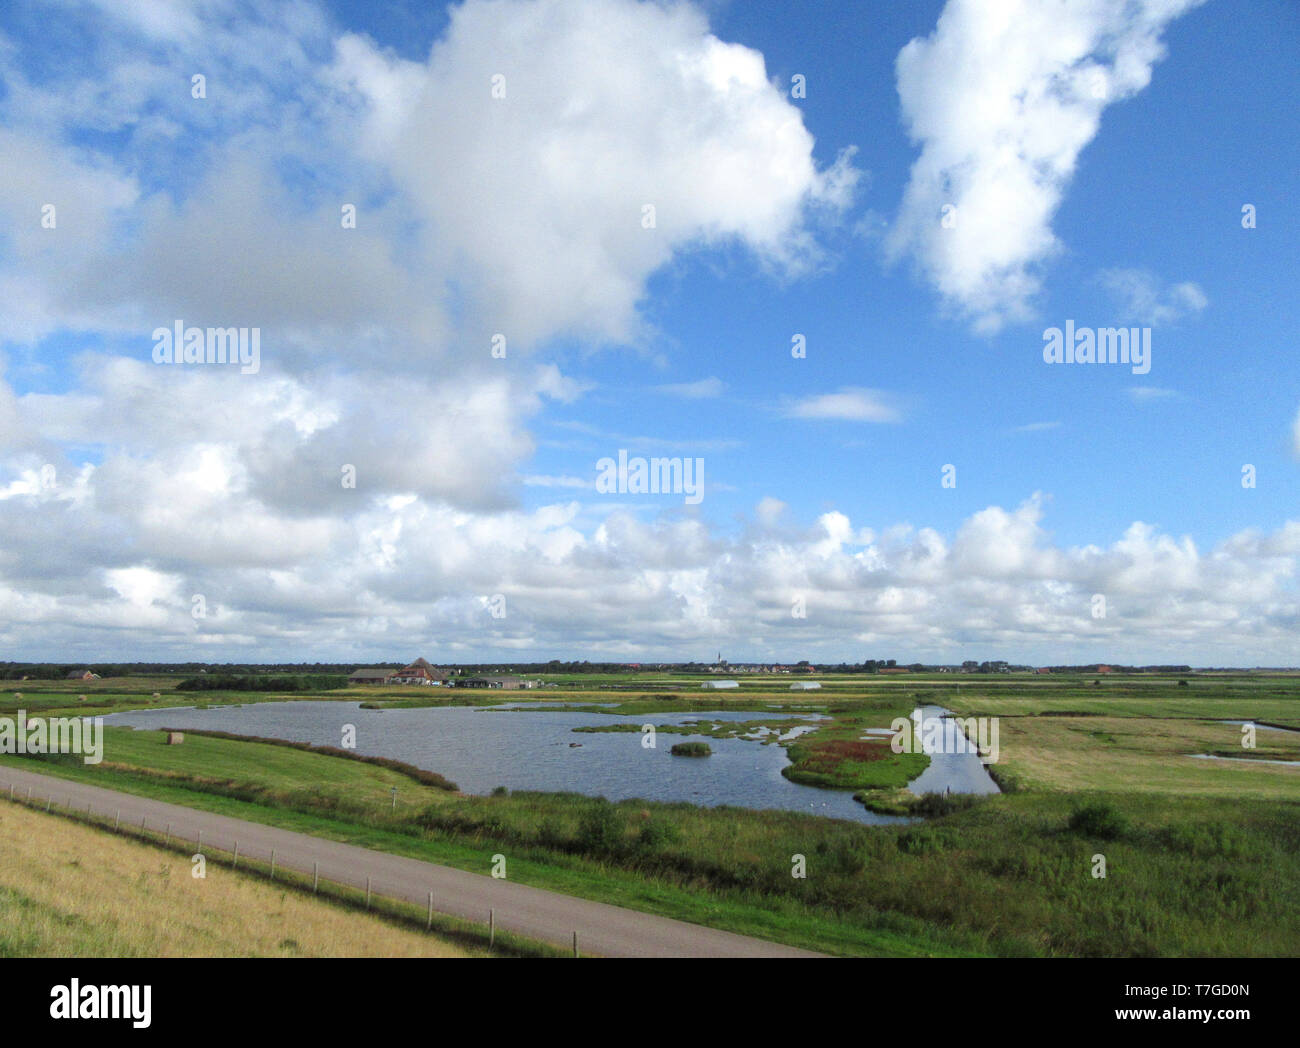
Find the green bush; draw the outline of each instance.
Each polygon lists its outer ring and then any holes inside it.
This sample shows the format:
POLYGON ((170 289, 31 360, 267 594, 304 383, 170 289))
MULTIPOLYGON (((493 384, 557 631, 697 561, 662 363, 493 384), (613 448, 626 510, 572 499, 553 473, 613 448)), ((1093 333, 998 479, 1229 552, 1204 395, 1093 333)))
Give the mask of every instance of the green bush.
POLYGON ((656 851, 679 842, 680 835, 676 828, 669 822, 651 819, 642 828, 638 838, 638 844, 644 851, 656 851))
POLYGON ((944 850, 947 840, 944 836, 925 829, 905 831, 898 836, 897 843, 898 850, 906 854, 922 854, 940 852, 944 850))
POLYGON ((614 805, 601 798, 580 819, 576 842, 581 851, 595 855, 606 855, 615 854, 622 850, 625 834, 625 821, 614 805))
POLYGON ((671 749, 671 755, 690 757, 707 757, 713 753, 708 743, 700 742, 685 742, 674 744, 671 749))
POLYGON ((1085 806, 1074 811, 1070 816, 1068 825, 1070 830, 1084 835, 1109 840, 1115 839, 1123 835, 1128 829, 1127 819, 1111 804, 1103 802, 1085 806))
POLYGON ((958 811, 966 810, 980 801, 980 795, 972 794, 945 794, 929 792, 908 803, 907 810, 909 814, 929 817, 946 815, 958 811))

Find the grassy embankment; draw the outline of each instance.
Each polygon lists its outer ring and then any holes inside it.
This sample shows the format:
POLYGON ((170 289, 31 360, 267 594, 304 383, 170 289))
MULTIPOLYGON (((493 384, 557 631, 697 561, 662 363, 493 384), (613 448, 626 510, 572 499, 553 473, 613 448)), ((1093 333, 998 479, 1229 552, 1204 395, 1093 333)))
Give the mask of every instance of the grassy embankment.
POLYGON ((15 804, 0 805, 0 834, 6 843, 0 850, 0 957, 167 957, 226 956, 381 957, 463 957, 487 954, 483 948, 472 948, 284 885, 207 863, 203 879, 192 877, 189 857, 15 804))
MULTIPOLYGON (((1020 791, 938 815, 925 825, 873 827, 788 813, 629 802, 615 805, 570 794, 463 797, 403 780, 397 813, 389 812, 389 770, 257 743, 195 738, 170 749, 152 732, 108 740, 111 768, 48 764, 52 772, 486 872, 493 852, 508 854, 512 879, 834 952, 885 954, 936 953, 1166 955, 1296 954, 1300 939, 1300 772, 1281 766, 1195 760, 1189 754, 1239 745, 1239 728, 1208 722, 1229 717, 1293 723, 1300 708, 1295 680, 1268 678, 1251 687, 1235 681, 1175 689, 1176 681, 1093 685, 992 682, 989 695, 935 687, 931 699, 965 714, 1002 716, 1000 775, 1020 791), (791 878, 791 856, 807 855, 808 878, 791 878), (1093 855, 1106 855, 1107 878, 1092 877, 1093 855), (1077 817, 1084 807, 1100 809, 1102 817, 1077 817), (249 793, 210 779, 257 787, 249 793)), ((890 685, 875 694, 834 695, 836 707, 886 704, 905 694, 890 685)), ((1296 751, 1261 730, 1260 745, 1281 758, 1296 751)), ((744 708, 711 696, 712 708, 744 708)))

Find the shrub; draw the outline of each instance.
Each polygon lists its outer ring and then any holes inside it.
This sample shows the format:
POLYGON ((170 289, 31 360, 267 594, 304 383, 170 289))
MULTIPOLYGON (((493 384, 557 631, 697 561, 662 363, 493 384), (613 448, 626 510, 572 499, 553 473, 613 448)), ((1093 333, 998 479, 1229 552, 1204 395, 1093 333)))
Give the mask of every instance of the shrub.
POLYGON ((552 817, 546 817, 539 823, 537 831, 537 842, 544 847, 565 851, 571 850, 574 843, 558 820, 552 817))
POLYGON ((1071 814, 1068 825, 1070 830, 1084 835, 1110 840, 1117 838, 1124 834, 1128 828, 1127 819, 1111 804, 1102 802, 1085 806, 1076 810, 1071 814))
POLYGON ((581 851, 596 855, 616 853, 621 850, 624 840, 624 820, 616 808, 609 802, 603 798, 596 801, 580 820, 576 842, 581 851))
POLYGON ((945 815, 970 808, 980 801, 980 796, 973 794, 943 794, 930 792, 923 795, 907 804, 908 814, 931 817, 945 815))
POLYGON ((679 839, 680 835, 676 827, 665 821, 651 819, 644 824, 638 837, 638 846, 647 851, 656 851, 676 843, 679 839))
POLYGON ((926 829, 919 830, 909 830, 900 834, 897 840, 897 848, 905 854, 922 854, 943 851, 946 841, 944 837, 926 829))

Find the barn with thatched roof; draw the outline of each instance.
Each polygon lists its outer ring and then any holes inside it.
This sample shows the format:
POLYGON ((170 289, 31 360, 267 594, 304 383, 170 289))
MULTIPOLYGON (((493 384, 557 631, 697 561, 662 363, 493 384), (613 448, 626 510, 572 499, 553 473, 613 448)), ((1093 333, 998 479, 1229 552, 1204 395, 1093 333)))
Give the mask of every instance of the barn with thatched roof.
POLYGON ((397 684, 438 685, 446 681, 447 673, 436 669, 424 658, 418 658, 413 663, 398 671, 389 679, 389 683, 397 684))

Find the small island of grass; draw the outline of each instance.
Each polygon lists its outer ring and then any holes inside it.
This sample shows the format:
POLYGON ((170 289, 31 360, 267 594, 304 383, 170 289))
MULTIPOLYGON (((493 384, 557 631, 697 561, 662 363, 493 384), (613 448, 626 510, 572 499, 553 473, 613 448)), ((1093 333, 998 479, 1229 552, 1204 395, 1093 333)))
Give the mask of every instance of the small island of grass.
POLYGON ((698 757, 706 757, 711 755, 712 751, 708 743, 702 742, 685 742, 672 745, 670 753, 675 756, 698 757))

